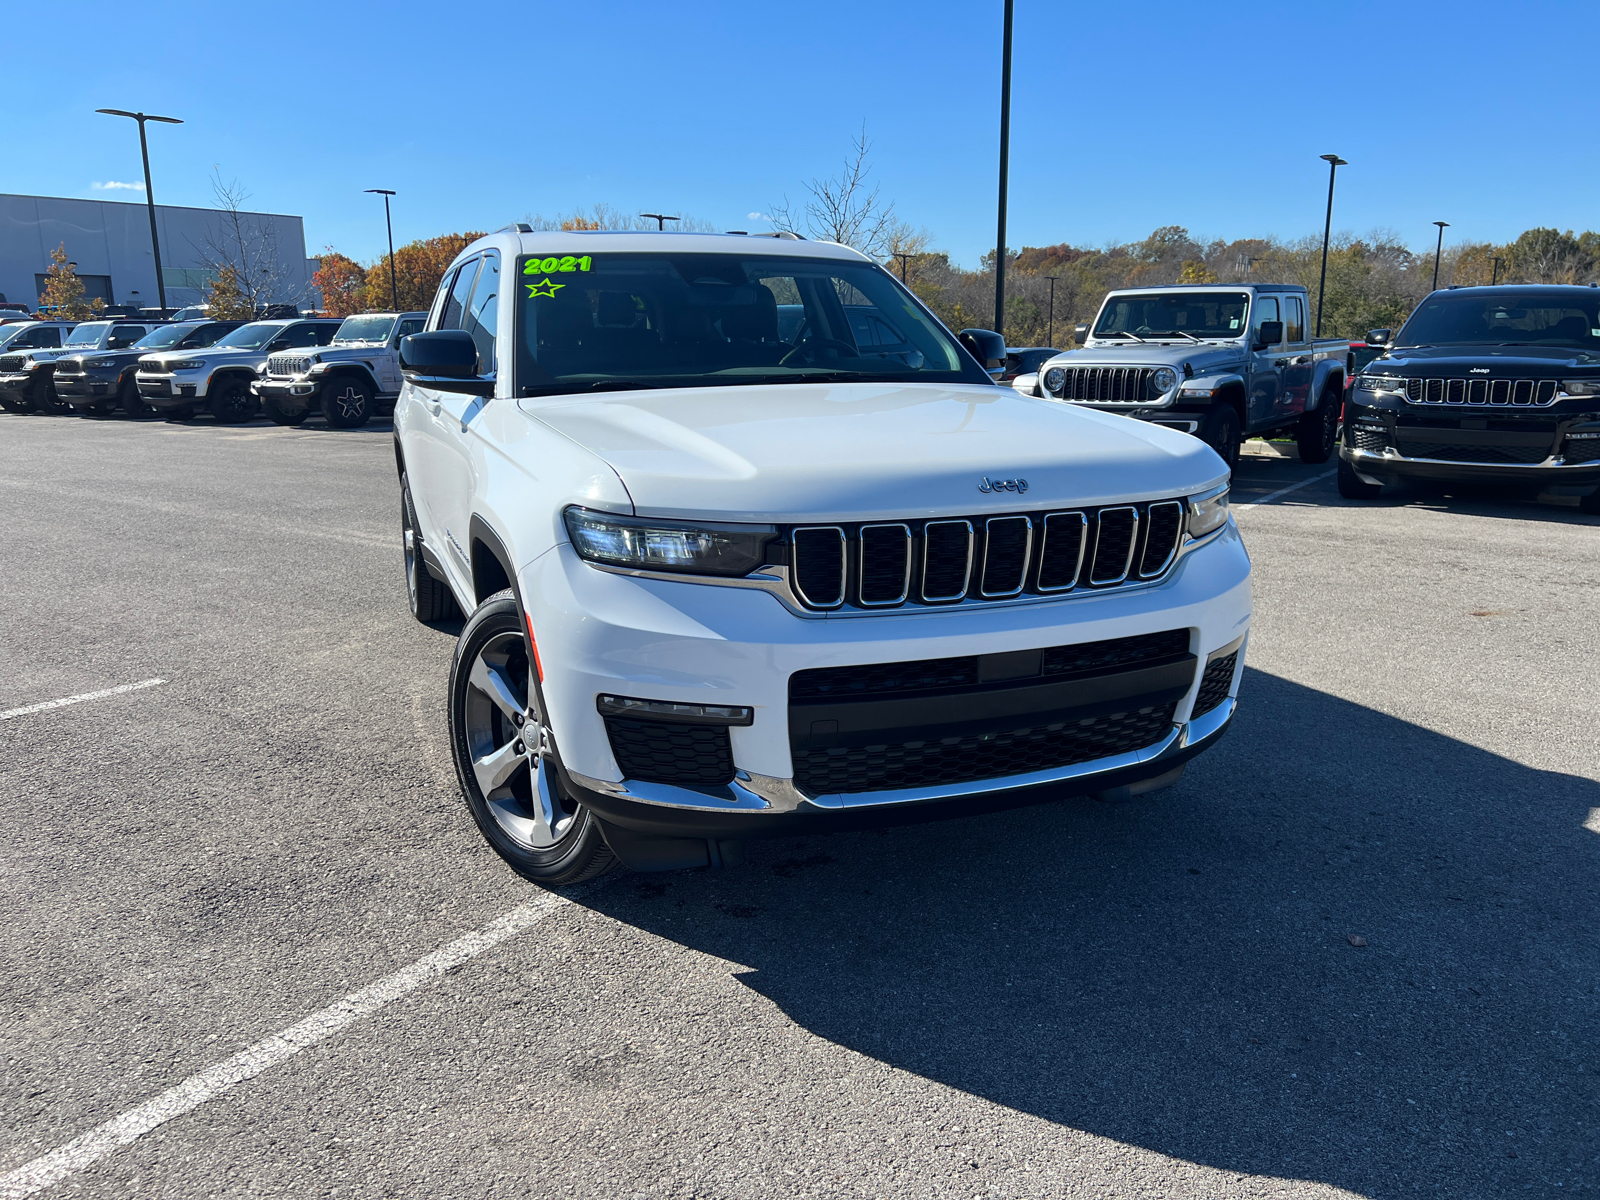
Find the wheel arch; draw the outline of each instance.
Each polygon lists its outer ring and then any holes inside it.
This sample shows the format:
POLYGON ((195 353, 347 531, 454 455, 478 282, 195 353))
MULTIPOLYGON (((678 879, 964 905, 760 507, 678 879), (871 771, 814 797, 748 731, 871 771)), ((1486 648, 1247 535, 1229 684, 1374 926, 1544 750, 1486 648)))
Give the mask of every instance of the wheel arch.
POLYGON ((375 397, 383 390, 378 386, 375 376, 365 363, 353 362, 343 362, 328 365, 328 369, 321 375, 320 380, 324 382, 342 378, 355 377, 370 387, 375 397))
POLYGON ((512 559, 501 538, 481 515, 474 513, 469 521, 469 548, 474 600, 477 605, 500 591, 510 588, 516 595, 520 607, 522 601, 512 559))
POLYGON ((1345 379, 1345 367, 1343 363, 1326 362, 1321 364, 1313 380, 1306 411, 1316 411, 1332 389, 1338 398, 1342 399, 1345 379))
POLYGON ((1214 402, 1227 404, 1233 407, 1239 418, 1241 433, 1248 433, 1245 388, 1242 380, 1230 380, 1217 390, 1214 402))

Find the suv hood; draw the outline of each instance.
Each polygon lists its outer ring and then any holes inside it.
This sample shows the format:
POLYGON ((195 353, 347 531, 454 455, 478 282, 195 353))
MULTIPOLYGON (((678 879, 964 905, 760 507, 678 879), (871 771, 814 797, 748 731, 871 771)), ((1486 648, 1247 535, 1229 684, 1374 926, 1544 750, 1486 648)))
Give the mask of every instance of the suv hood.
MULTIPOLYGON (((180 351, 172 350, 144 353, 141 358, 164 367, 170 362, 202 359, 208 362, 264 362, 268 356, 265 348, 253 350, 213 346, 180 351)), ((315 347, 307 352, 315 352, 315 347)))
POLYGON ((1379 374, 1414 371, 1421 375, 1438 376, 1467 375, 1472 368, 1490 368, 1487 377, 1559 377, 1564 370, 1600 368, 1600 356, 1577 348, 1486 344, 1478 346, 1404 347, 1394 349, 1372 361, 1364 370, 1379 374))
POLYGON ((1227 480, 1222 460, 1197 439, 1142 422, 1021 395, 1007 386, 861 383, 736 386, 632 392, 600 399, 532 398, 517 401, 522 411, 603 459, 618 473, 640 515, 765 522, 879 520, 1043 510, 1193 494, 1227 480), (1026 480, 1026 491, 980 490, 985 481, 1026 480))

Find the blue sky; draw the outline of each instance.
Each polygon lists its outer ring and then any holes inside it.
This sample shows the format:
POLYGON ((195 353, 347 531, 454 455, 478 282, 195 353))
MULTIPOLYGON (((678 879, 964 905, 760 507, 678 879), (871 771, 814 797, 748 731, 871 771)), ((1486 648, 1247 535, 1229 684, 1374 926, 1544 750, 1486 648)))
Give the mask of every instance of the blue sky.
MULTIPOLYGON (((393 187, 396 242, 602 202, 633 210, 686 211, 724 228, 764 228, 748 217, 837 168, 863 121, 874 144, 875 177, 903 217, 968 266, 994 244, 1001 0, 766 4, 468 3, 79 4, 14 6, 5 13, 8 45, 35 48, 7 59, 0 192, 142 200, 142 192, 92 187, 142 178, 133 123, 93 114, 104 106, 185 117, 186 125, 150 127, 157 201, 208 206, 213 167, 251 192, 250 207, 305 216, 308 253, 329 244, 365 260, 383 251, 382 202, 362 188, 393 187)), ((1327 183, 1321 152, 1342 154, 1335 230, 1391 229, 1414 247, 1432 246, 1433 219, 1451 220, 1448 240, 1504 240, 1531 226, 1599 227, 1600 160, 1592 151, 1596 92, 1588 56, 1600 27, 1596 4, 1188 4, 1088 5, 1016 0, 1009 245, 1096 244, 1141 238, 1158 225, 1181 224, 1203 238, 1320 233, 1327 183)))

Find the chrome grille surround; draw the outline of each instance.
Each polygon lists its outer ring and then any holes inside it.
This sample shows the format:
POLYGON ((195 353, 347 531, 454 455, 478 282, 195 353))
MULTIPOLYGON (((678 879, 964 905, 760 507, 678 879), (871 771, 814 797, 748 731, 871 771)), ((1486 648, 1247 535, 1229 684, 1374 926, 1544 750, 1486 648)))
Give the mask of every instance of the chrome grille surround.
POLYGON ((1406 401, 1414 404, 1459 406, 1514 407, 1543 407, 1555 403, 1558 383, 1552 379, 1488 379, 1480 377, 1466 378, 1428 378, 1406 377, 1404 381, 1406 401))
POLYGON ((1084 366, 1060 368, 1066 373, 1061 391, 1047 393, 1057 399, 1089 403, 1147 404, 1158 398, 1149 395, 1149 377, 1155 368, 1139 366, 1084 366))

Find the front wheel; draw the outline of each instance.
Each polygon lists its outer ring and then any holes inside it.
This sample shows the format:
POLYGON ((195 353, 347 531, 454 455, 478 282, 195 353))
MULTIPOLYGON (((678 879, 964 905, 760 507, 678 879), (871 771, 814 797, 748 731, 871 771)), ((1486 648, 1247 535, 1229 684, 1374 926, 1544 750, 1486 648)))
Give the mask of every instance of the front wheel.
POLYGON ((329 427, 341 429, 353 429, 363 426, 370 420, 374 405, 374 395, 370 386, 364 382, 346 377, 332 380, 324 384, 321 390, 321 409, 329 427))
POLYGON ((35 379, 31 386, 34 407, 40 412, 55 415, 69 415, 74 413, 72 406, 66 401, 60 398, 54 389, 53 378, 47 376, 35 379))
POLYGON ((1231 473, 1237 466, 1240 448, 1241 432, 1239 416, 1231 404, 1223 402, 1215 405, 1207 414, 1201 424, 1198 436, 1221 457, 1231 473))
POLYGON ((1359 477, 1350 465, 1341 457, 1338 464, 1337 479, 1338 489, 1341 496, 1347 499, 1376 499, 1382 494, 1382 485, 1369 483, 1359 477))
POLYGON ((452 665, 449 687, 449 726, 451 749, 460 785, 481 834, 519 875, 545 886, 567 886, 605 873, 616 862, 591 811, 568 795, 561 784, 556 747, 542 712, 519 604, 509 588, 484 601, 463 628, 452 665))
POLYGON ((118 401, 124 413, 131 418, 148 419, 158 416, 159 410, 143 399, 138 390, 137 383, 131 371, 118 387, 118 401))
POLYGON ((272 422, 280 426, 293 427, 303 424, 309 414, 309 410, 305 407, 295 411, 288 410, 279 398, 269 396, 262 398, 262 412, 272 422))
POLYGON ((23 414, 33 411, 34 406, 30 393, 26 392, 20 395, 5 393, 0 393, 0 408, 12 413, 23 414))
POLYGON ((225 377, 214 384, 210 393, 208 409, 220 424, 241 424, 250 421, 258 411, 258 402, 251 393, 244 377, 238 375, 225 377))
POLYGON ((1295 434, 1301 462, 1309 464, 1323 464, 1330 458, 1335 448, 1339 424, 1339 403, 1330 396, 1324 396, 1317 409, 1302 415, 1295 434))

